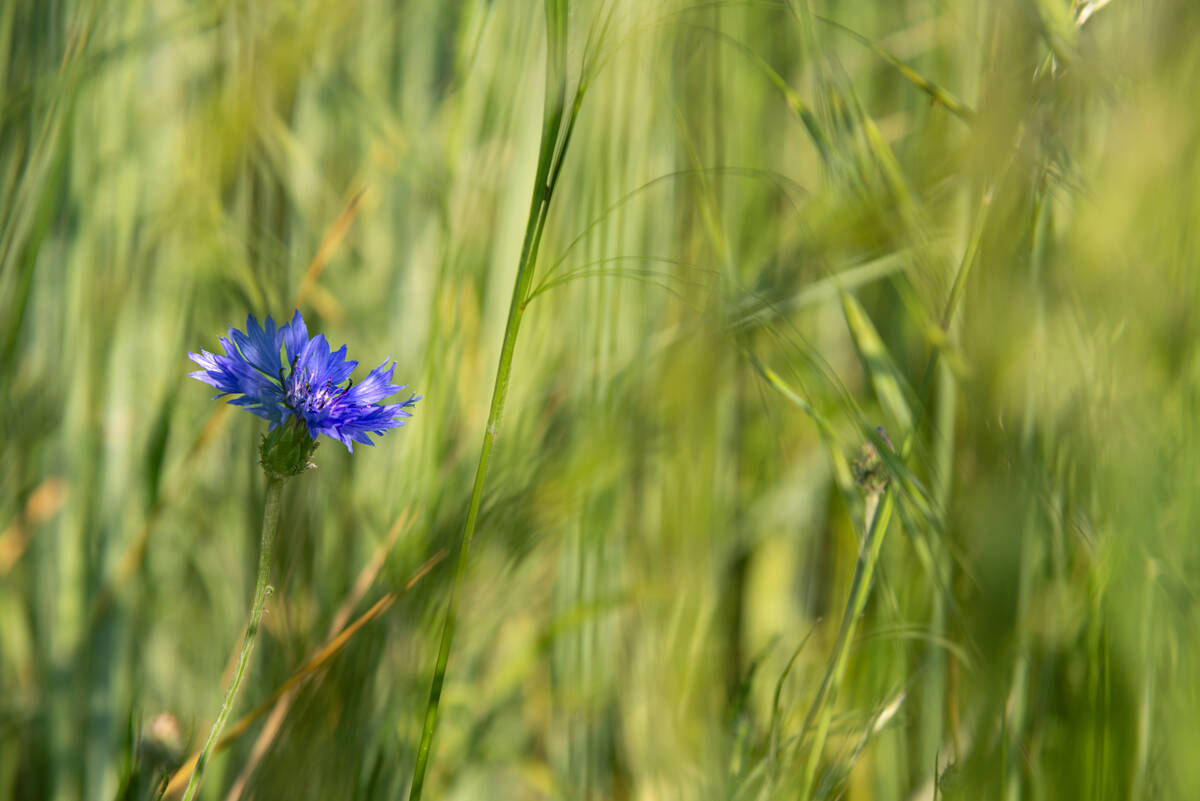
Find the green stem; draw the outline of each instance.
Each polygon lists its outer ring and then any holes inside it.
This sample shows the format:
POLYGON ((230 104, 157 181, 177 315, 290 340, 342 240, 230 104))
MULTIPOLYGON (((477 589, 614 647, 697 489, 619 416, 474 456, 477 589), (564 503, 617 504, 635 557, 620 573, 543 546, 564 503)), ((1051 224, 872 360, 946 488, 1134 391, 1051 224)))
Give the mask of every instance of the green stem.
POLYGON ((231 682, 226 692, 221 709, 195 765, 184 794, 183 801, 192 801, 199 789, 202 776, 213 749, 229 717, 253 649, 264 609, 266 599, 270 592, 268 584, 271 551, 278 526, 280 496, 283 478, 269 476, 266 484, 264 513, 257 578, 253 603, 242 646, 231 682))
POLYGON ((1156 664, 1153 658, 1154 595, 1158 578, 1159 569, 1154 559, 1148 559, 1146 566, 1146 583, 1141 620, 1141 644, 1140 653, 1143 660, 1142 684, 1137 702, 1137 712, 1132 783, 1129 798, 1139 801, 1147 796, 1147 770, 1150 742, 1153 732, 1153 703, 1155 696, 1155 674, 1156 664))
POLYGON ((547 0, 546 9, 548 36, 546 90, 541 142, 529 215, 506 325, 492 397, 467 517, 449 592, 444 623, 409 794, 410 801, 417 801, 421 798, 439 715, 440 700, 456 623, 457 589, 466 570, 479 512, 489 459, 506 400, 516 342, 521 320, 529 300, 529 292, 549 204, 579 107, 582 91, 578 92, 562 139, 565 89, 566 0, 547 0))
POLYGON ((817 727, 810 750, 804 776, 801 798, 810 798, 812 784, 832 719, 833 703, 844 674, 852 641, 867 600, 873 576, 893 506, 894 493, 885 488, 866 497, 867 534, 861 547, 847 605, 843 617, 833 656, 802 728, 806 731, 818 714, 817 727))

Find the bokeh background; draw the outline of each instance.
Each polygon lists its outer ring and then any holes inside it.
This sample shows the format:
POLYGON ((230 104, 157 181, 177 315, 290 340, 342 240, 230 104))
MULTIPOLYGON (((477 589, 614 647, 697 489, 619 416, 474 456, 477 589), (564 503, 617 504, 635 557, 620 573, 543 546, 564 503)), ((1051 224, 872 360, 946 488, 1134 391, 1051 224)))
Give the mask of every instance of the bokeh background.
MULTIPOLYGON (((818 765, 815 798, 1191 798, 1200 784, 1200 601, 1197 597, 1200 374, 1200 6, 1188 1, 955 0, 698 2, 571 2, 567 38, 568 98, 581 101, 549 214, 466 575, 426 797, 454 799, 795 799, 813 739, 801 730, 832 652, 866 526, 853 464, 878 425, 912 452, 885 465, 897 502, 818 765)), ((234 718, 249 714, 208 770, 203 798, 405 798, 488 408, 538 159, 547 48, 545 9, 524 0, 118 0, 5 0, 0 12, 0 798, 151 799, 209 731, 250 604, 261 514, 260 419, 214 402, 186 357, 254 314, 288 318, 294 308, 368 369, 391 355, 400 380, 424 396, 410 425, 353 454, 325 441, 311 471, 287 485, 267 618, 234 718)))

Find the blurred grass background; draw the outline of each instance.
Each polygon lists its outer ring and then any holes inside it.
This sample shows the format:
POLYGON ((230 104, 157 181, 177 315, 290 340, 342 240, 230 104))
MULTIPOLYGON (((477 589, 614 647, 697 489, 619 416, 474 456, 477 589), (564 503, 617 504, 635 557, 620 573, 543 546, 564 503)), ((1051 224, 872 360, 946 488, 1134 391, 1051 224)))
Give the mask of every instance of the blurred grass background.
MULTIPOLYGON (((897 502, 818 765, 816 798, 1190 798, 1200 784, 1200 611, 1197 598, 1200 365, 1200 7, 1186 1, 938 0, 683 3, 601 0, 571 4, 567 62, 575 83, 589 35, 600 45, 550 214, 496 445, 459 615, 426 797, 466 799, 795 799, 813 742, 803 723, 831 655, 864 531, 864 504, 850 467, 879 424, 897 445, 915 431, 910 458, 885 460, 897 502)), ((185 358, 252 314, 288 318, 293 308, 368 367, 390 355, 422 401, 410 426, 353 455, 326 441, 313 471, 287 485, 266 625, 235 715, 270 709, 234 735, 207 772, 204 798, 404 798, 411 775, 455 552, 463 526, 538 156, 547 36, 542 6, 513 0, 287 0, 7 0, 0 10, 0 798, 151 799, 208 732, 250 602, 261 511, 260 420, 212 402, 185 358)))

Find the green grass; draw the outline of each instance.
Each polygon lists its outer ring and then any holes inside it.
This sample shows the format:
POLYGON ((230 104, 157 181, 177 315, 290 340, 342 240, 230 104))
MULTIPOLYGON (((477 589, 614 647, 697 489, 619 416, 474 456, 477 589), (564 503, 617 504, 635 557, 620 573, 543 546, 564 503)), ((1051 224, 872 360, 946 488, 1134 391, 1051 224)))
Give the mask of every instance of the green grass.
POLYGON ((0 749, 0 799, 142 799, 178 793, 220 707, 253 599, 265 481, 256 461, 261 420, 214 403, 185 358, 252 314, 286 317, 298 306, 316 329, 372 367, 391 353, 400 379, 425 396, 409 426, 351 454, 326 441, 312 470, 284 486, 266 615, 230 721, 206 771, 200 798, 406 798, 420 774, 425 799, 1187 799, 1200 782, 1200 613, 1200 226, 1200 10, 1187 3, 945 2, 514 2, 12 0, 0 5, 0 749), (868 442, 880 463, 863 476, 868 442))

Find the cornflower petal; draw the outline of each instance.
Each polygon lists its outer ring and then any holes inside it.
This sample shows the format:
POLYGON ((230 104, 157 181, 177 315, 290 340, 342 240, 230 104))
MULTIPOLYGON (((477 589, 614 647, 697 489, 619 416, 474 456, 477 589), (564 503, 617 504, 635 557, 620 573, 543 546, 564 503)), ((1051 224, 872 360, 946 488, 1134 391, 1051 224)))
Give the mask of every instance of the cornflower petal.
POLYGON ((346 396, 348 401, 359 403, 373 403, 390 396, 403 389, 405 385, 394 385, 390 384, 391 379, 394 372, 395 364, 388 366, 388 360, 385 360, 380 366, 372 370, 364 380, 347 391, 346 396))
POLYGON ((283 331, 277 331, 275 323, 269 314, 266 318, 265 330, 251 314, 247 316, 247 334, 231 328, 229 334, 248 364, 261 372, 273 377, 277 376, 280 359, 279 353, 283 331))
POLYGON ((308 341, 307 327, 298 310, 296 310, 291 321, 283 327, 288 365, 294 365, 308 341))

